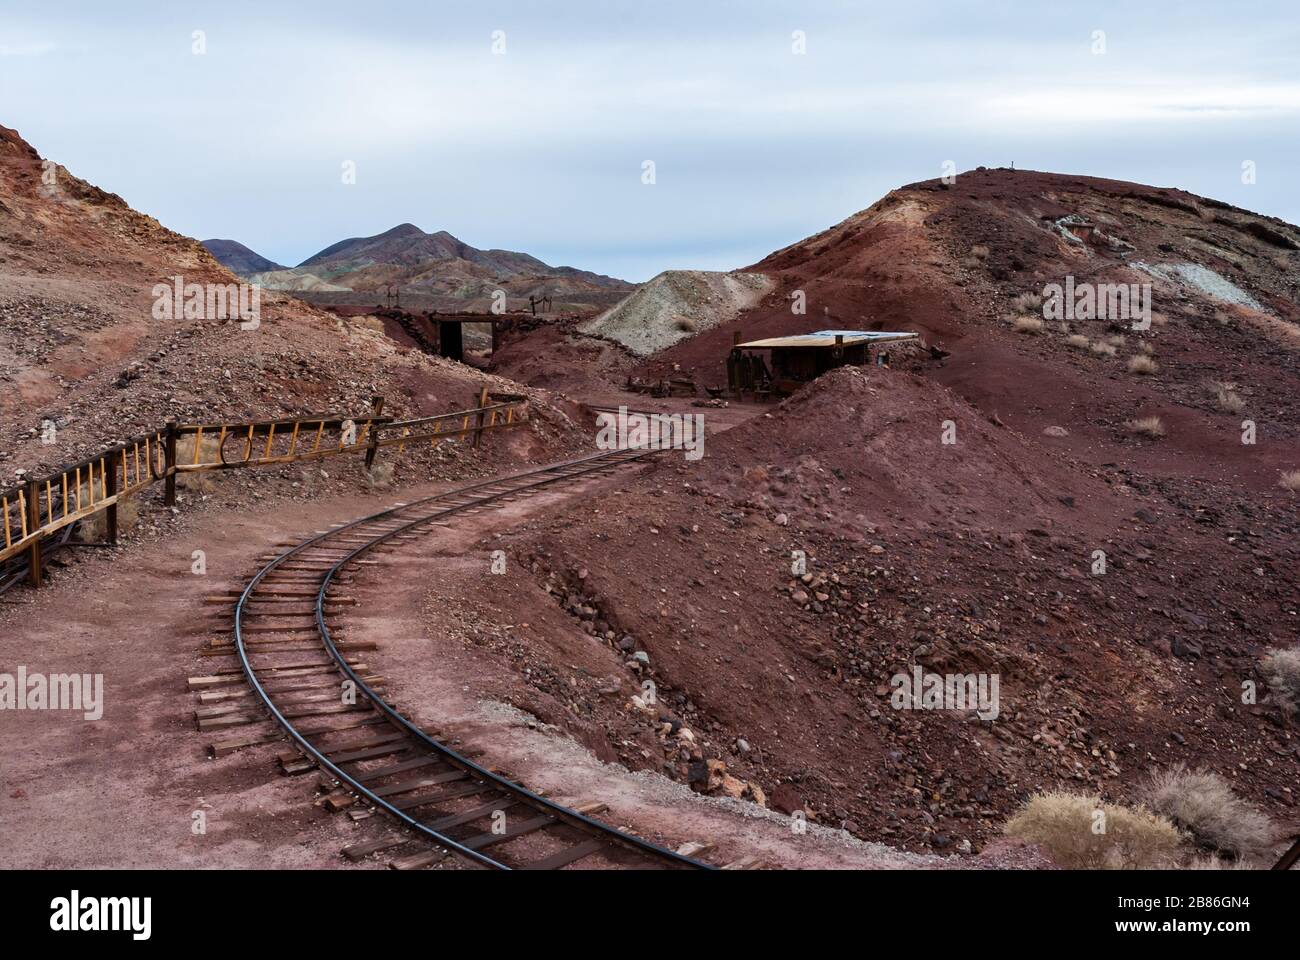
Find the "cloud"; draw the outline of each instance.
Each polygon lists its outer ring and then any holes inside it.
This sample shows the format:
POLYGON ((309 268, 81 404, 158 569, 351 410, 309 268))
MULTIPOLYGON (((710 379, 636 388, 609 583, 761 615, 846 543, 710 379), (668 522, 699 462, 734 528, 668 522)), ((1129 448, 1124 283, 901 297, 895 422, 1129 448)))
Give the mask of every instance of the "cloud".
POLYGON ((1300 200, 1285 175, 1300 143, 1300 72, 1289 4, 1258 2, 1247 18, 1220 3, 1185 0, 1175 17, 1137 5, 1096 0, 1083 15, 1062 5, 1040 4, 1029 18, 958 0, 888 7, 823 0, 711 4, 690 0, 618 5, 585 0, 547 6, 502 0, 452 6, 405 0, 359 6, 350 0, 317 0, 310 17, 264 0, 230 0, 195 13, 178 5, 153 9, 63 0, 57 20, 35 8, 9 18, 0 62, 5 118, 42 151, 176 228, 201 236, 231 236, 282 262, 295 262, 341 237, 374 233, 406 220, 449 230, 476 245, 524 249, 546 260, 642 279, 669 265, 743 265, 867 206, 893 186, 938 175, 945 158, 961 167, 1004 163, 1166 183, 1299 220, 1300 200), (1245 156, 1259 162, 1260 182, 1247 190, 1238 177, 1245 156), (656 187, 640 184, 640 164, 650 158, 659 165, 656 187), (340 185, 342 161, 357 161, 357 185, 340 185), (1091 54, 1092 30, 1107 30, 1107 54, 1091 54), (191 54, 192 30, 206 30, 207 54, 191 54), (507 31, 507 54, 491 53, 495 29, 507 31), (794 29, 806 31, 807 54, 792 51, 794 29), (56 55, 36 71, 21 57, 56 55))
POLYGON ((0 57, 40 57, 53 52, 58 49, 56 44, 49 42, 25 42, 27 43, 10 44, 0 43, 0 57))

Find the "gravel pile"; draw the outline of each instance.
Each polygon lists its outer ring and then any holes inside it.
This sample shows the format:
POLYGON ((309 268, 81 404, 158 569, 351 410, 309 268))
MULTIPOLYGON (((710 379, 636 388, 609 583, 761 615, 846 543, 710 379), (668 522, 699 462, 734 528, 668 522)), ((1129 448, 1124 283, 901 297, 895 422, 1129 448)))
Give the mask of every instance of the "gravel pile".
POLYGON ((580 332, 616 341, 638 356, 647 356, 728 321, 760 301, 775 285, 765 274, 700 271, 664 271, 614 307, 578 327, 580 332))

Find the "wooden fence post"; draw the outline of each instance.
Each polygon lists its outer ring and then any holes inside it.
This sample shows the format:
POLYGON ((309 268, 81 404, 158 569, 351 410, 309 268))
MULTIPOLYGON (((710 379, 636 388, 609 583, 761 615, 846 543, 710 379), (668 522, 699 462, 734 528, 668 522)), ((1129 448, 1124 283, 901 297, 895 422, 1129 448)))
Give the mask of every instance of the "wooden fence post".
POLYGON ((174 506, 176 502, 176 481, 177 425, 175 420, 168 420, 165 431, 165 491, 164 504, 169 507, 174 506))
MULTIPOLYGON (((104 472, 105 492, 107 497, 114 497, 118 491, 117 472, 117 458, 109 454, 101 462, 101 468, 104 472)), ((118 537, 118 510, 116 500, 106 510, 106 542, 116 546, 118 537)), ((122 483, 125 487, 126 479, 124 474, 122 483)))
POLYGON ((29 568, 28 581, 32 587, 39 588, 42 584, 43 575, 41 541, 36 532, 40 525, 39 494, 39 485, 36 480, 30 480, 27 485, 26 500, 27 522, 28 530, 33 536, 33 540, 29 550, 29 568))
MULTIPOLYGON (((364 464, 367 471, 372 468, 378 449, 378 435, 373 421, 368 428, 368 446, 364 464)), ((371 402, 371 409, 372 417, 380 417, 384 406, 384 398, 380 396, 373 396, 371 402)))
POLYGON ((485 407, 488 401, 489 389, 487 385, 484 385, 481 390, 478 405, 480 412, 478 413, 473 445, 477 449, 480 445, 484 420, 484 414, 481 408, 485 407))

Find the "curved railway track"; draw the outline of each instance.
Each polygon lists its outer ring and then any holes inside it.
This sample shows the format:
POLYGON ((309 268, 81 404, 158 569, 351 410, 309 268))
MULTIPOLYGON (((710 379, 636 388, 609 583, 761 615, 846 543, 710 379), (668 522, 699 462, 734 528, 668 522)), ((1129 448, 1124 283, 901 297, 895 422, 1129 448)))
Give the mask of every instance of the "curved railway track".
POLYGON ((557 804, 476 763, 423 731, 382 698, 382 681, 346 654, 332 636, 330 622, 338 608, 337 584, 375 548, 420 532, 423 527, 465 513, 493 507, 555 486, 587 479, 648 455, 645 451, 620 450, 576 459, 495 480, 478 483, 388 509, 342 525, 291 546, 262 567, 241 592, 234 611, 234 647, 252 691, 305 756, 359 800, 387 813, 409 830, 405 837, 359 844, 344 852, 355 859, 416 840, 427 841, 426 850, 402 858, 401 864, 414 868, 439 861, 446 850, 484 867, 496 869, 557 869, 579 862, 606 867, 710 869, 708 865, 620 831, 592 817, 601 805, 573 809, 557 804), (340 689, 355 693, 351 712, 375 714, 359 723, 387 731, 360 744, 327 745, 329 731, 295 723, 295 717, 319 713, 324 699, 342 700, 340 689), (276 644, 252 639, 262 631, 280 634, 315 633, 331 663, 304 673, 271 664, 276 644), (311 612, 286 612, 285 606, 311 603, 311 612))

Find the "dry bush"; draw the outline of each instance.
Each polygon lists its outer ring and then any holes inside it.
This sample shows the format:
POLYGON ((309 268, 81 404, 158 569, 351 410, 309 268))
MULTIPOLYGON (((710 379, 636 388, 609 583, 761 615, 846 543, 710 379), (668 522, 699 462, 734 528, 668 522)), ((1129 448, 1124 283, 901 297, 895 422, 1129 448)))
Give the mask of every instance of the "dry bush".
POLYGON ((1152 343, 1144 340, 1139 342, 1138 349, 1143 353, 1149 355, 1154 355, 1154 347, 1152 343))
POLYGON ((1300 470, 1288 470, 1281 473, 1279 481, 1279 485, 1285 489, 1293 493, 1300 492, 1300 470))
POLYGON ((1041 308, 1043 299, 1040 294, 1031 292, 1025 292, 1015 297, 1012 301, 1012 307, 1015 312, 1020 313, 1027 313, 1036 312, 1041 308))
POLYGON ((1102 341, 1092 342, 1089 349, 1094 355, 1108 357, 1114 357, 1117 351, 1113 345, 1102 341))
POLYGON ((970 256, 979 260, 986 259, 990 253, 990 249, 987 245, 977 244, 971 247, 969 251, 970 256))
POLYGON ((375 463, 371 469, 365 472, 365 479, 370 492, 389 489, 393 484, 394 478, 394 466, 392 462, 375 463))
POLYGON ((1238 394, 1234 385, 1226 382, 1213 382, 1210 387, 1214 394, 1216 404, 1220 410, 1234 414, 1239 414, 1243 412, 1246 406, 1244 399, 1238 394))
POLYGON ((1247 860, 1224 859, 1214 855, 1194 856, 1181 868, 1190 871, 1216 871, 1257 869, 1251 861, 1247 860))
POLYGON ((676 318, 675 325, 676 329, 682 332, 695 332, 697 328, 695 321, 688 317, 680 316, 676 318))
MULTIPOLYGON (((200 472, 182 472, 177 474, 177 487, 192 493, 209 494, 216 488, 212 472, 202 471, 200 472)), ((179 466, 195 463, 195 447, 197 434, 189 434, 178 439, 177 446, 176 461, 179 466)), ((215 437, 204 436, 199 446, 199 463, 211 463, 220 461, 220 444, 215 437)))
POLYGON ((1066 343, 1072 347, 1079 349, 1088 349, 1090 343, 1087 337, 1081 334, 1076 334, 1068 337, 1066 343))
POLYGON ((1125 422, 1124 426, 1131 433, 1143 435, 1153 438, 1159 438, 1166 435, 1164 424, 1159 416, 1149 416, 1130 420, 1125 422))
POLYGON ((1132 808, 1102 802, 1099 797, 1050 792, 1033 796, 1005 826, 1006 834, 1043 846, 1059 866, 1069 869, 1158 869, 1175 863, 1182 837, 1172 823, 1142 807, 1132 808), (1097 832, 1099 809, 1104 815, 1104 831, 1097 832))
POLYGON ((1114 334, 1106 338, 1107 342, 1118 349, 1123 347, 1126 343, 1126 339, 1124 335, 1120 334, 1114 334))
POLYGON ((1156 362, 1148 355, 1139 353, 1130 357, 1127 367, 1129 373, 1141 375, 1153 374, 1157 368, 1156 362))
POLYGON ((1019 316, 1014 319, 1012 326, 1015 332, 1034 335, 1041 333, 1044 327, 1044 321, 1040 318, 1029 316, 1019 316))
POLYGON ((1273 696, 1284 709, 1290 712, 1300 713, 1300 649, 1271 648, 1262 662, 1261 671, 1273 696))
POLYGON ((1240 859, 1258 858, 1269 853, 1276 840, 1276 832, 1270 818, 1234 794, 1228 782, 1213 772, 1188 770, 1182 763, 1166 770, 1153 772, 1144 790, 1144 798, 1151 810, 1165 817, 1184 830, 1202 847, 1240 859))
MULTIPOLYGON (((108 535, 107 510, 103 510, 95 513, 81 521, 81 539, 90 542, 105 542, 108 535)), ((119 535, 131 531, 139 520, 139 507, 133 498, 129 497, 117 503, 117 527, 119 535)), ((82 504, 89 504, 89 485, 83 484, 81 490, 82 504)), ((100 494, 101 490, 97 482, 96 489, 96 497, 100 494)))

